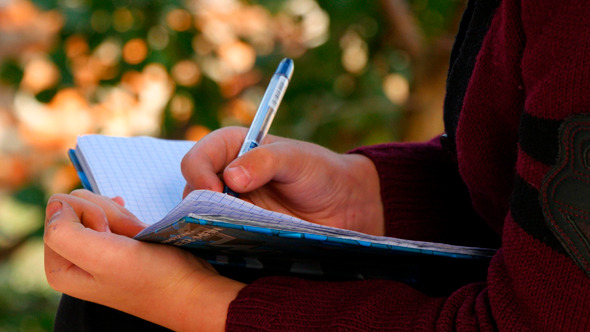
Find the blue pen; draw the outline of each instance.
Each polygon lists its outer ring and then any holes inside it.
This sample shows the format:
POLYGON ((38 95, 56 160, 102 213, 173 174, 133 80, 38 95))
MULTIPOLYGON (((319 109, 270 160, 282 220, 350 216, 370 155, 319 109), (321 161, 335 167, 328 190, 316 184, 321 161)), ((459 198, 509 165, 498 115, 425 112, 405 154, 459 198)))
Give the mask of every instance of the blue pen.
MULTIPOLYGON (((260 145, 267 133, 273 120, 280 103, 285 93, 290 80, 293 73, 294 67, 293 61, 288 58, 284 58, 279 64, 267 88, 257 111, 248 131, 245 139, 239 152, 238 157, 260 145)), ((225 185, 224 193, 232 195, 237 197, 239 195, 225 185)))

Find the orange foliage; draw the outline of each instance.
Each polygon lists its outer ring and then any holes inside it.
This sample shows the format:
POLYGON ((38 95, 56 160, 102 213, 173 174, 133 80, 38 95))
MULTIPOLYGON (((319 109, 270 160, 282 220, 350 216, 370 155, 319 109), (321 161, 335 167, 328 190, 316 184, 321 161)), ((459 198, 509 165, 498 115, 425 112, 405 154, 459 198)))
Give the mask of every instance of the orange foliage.
MULTIPOLYGON (((68 190, 76 183, 76 175, 65 159, 67 149, 75 146, 77 135, 96 133, 124 136, 133 135, 158 135, 166 107, 179 126, 187 126, 189 119, 198 119, 193 98, 175 91, 176 86, 197 87, 205 76, 217 83, 222 96, 228 100, 219 112, 222 124, 250 124, 256 109, 255 100, 260 91, 255 87, 263 77, 255 67, 257 56, 270 54, 280 45, 287 56, 298 56, 318 43, 327 33, 327 17, 316 4, 302 12, 288 6, 281 14, 273 15, 264 7, 237 0, 214 1, 186 0, 186 9, 171 6, 164 15, 164 21, 148 28, 147 40, 136 38, 125 41, 116 37, 105 38, 93 47, 83 32, 69 36, 63 43, 67 66, 73 79, 74 87, 62 87, 60 71, 48 54, 64 24, 64 18, 56 11, 41 11, 29 0, 11 0, 0 8, 0 58, 16 55, 23 70, 23 78, 14 91, 0 85, 0 110, 4 111, 0 127, 0 133, 5 141, 0 142, 0 186, 13 188, 38 179, 50 193, 68 190), (160 50, 173 40, 174 33, 196 30, 192 44, 193 55, 171 65, 169 71, 161 64, 145 63, 150 51, 160 50), (34 95, 52 89, 58 92, 47 102, 40 102, 34 95), (121 73, 122 61, 142 68, 121 73), (103 80, 110 80, 120 75, 121 79, 112 85, 102 85, 103 80)), ((142 12, 121 6, 111 13, 101 9, 91 15, 90 26, 99 33, 111 28, 122 34, 139 26, 144 18, 142 12)), ((211 130, 201 125, 188 126, 186 139, 199 140, 211 130)))

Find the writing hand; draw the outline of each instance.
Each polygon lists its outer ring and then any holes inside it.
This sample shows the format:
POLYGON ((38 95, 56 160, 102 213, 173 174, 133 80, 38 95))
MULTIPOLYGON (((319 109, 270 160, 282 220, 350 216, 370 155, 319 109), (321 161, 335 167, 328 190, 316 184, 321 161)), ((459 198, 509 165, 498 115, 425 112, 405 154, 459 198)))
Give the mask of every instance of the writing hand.
POLYGON ((331 226, 350 229, 371 234, 383 235, 383 209, 380 197, 378 176, 373 163, 365 156, 354 154, 339 154, 314 144, 269 135, 260 146, 235 159, 246 134, 246 128, 228 127, 213 132, 202 139, 184 157, 181 168, 187 182, 184 195, 195 189, 206 189, 222 192, 224 183, 246 200, 267 209, 285 213, 307 220, 331 226))

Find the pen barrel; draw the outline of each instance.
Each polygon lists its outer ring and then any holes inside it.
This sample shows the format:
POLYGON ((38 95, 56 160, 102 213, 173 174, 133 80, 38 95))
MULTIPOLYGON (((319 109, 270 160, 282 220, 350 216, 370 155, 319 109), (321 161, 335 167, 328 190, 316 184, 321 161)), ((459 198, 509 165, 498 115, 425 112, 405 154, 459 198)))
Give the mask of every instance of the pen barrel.
POLYGON ((286 91, 289 82, 288 78, 282 75, 274 74, 265 93, 248 132, 244 142, 238 155, 238 157, 260 144, 268 132, 280 103, 286 91))
POLYGON ((243 144, 241 149, 239 153, 239 155, 241 155, 254 148, 258 147, 259 145, 256 141, 252 140, 245 140, 243 144))

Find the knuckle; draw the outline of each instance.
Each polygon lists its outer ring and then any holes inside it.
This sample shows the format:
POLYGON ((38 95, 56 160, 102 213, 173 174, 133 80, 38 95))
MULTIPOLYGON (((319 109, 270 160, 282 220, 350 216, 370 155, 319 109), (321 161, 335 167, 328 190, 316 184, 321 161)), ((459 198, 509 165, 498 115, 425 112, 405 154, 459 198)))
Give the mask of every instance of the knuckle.
POLYGON ((254 149, 253 149, 244 155, 244 163, 247 168, 253 167, 259 171, 264 170, 268 170, 273 168, 277 165, 278 159, 274 149, 273 149, 267 145, 262 145, 254 149))
POLYGON ((76 189, 69 193, 73 196, 82 198, 83 197, 87 197, 87 196, 92 193, 89 190, 85 189, 76 189))
POLYGON ((53 266, 52 262, 46 262, 45 267, 45 273, 47 281, 50 287, 54 289, 55 290, 61 290, 62 286, 61 281, 60 275, 59 277, 61 271, 53 266))
POLYGON ((183 174, 188 170, 190 169, 189 167, 190 165, 191 153, 193 150, 191 149, 188 153, 184 155, 182 159, 180 164, 181 170, 183 174))
POLYGON ((56 222, 53 222, 45 226, 43 237, 44 243, 51 246, 52 244, 57 242, 59 241, 60 233, 60 228, 56 222))
MULTIPOLYGON (((128 222, 136 224, 135 223, 141 222, 140 221, 137 217, 127 210, 122 210, 124 211, 120 211, 120 217, 128 222)), ((108 222, 107 220, 107 224, 108 226, 108 222)))
POLYGON ((226 135, 229 133, 239 133, 243 131, 244 131, 245 128, 238 126, 228 126, 219 129, 213 132, 213 134, 226 135))
POLYGON ((255 149, 251 151, 256 151, 256 155, 254 156, 256 161, 264 168, 268 168, 273 166, 276 162, 275 157, 271 150, 270 150, 264 147, 256 149, 255 149))
POLYGON ((58 283, 59 278, 56 277, 56 275, 55 271, 51 270, 50 268, 46 267, 45 273, 47 282, 51 288, 57 291, 59 291, 59 281, 58 283))
POLYGON ((51 195, 49 199, 48 198, 48 203, 55 200, 60 200, 62 201, 67 200, 68 196, 69 195, 61 193, 58 193, 51 195))

